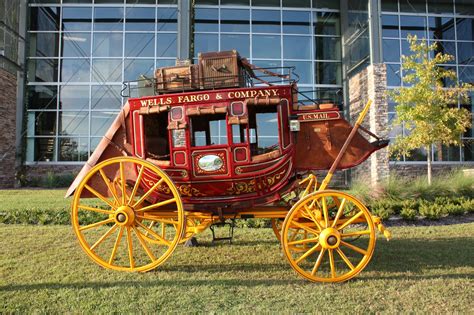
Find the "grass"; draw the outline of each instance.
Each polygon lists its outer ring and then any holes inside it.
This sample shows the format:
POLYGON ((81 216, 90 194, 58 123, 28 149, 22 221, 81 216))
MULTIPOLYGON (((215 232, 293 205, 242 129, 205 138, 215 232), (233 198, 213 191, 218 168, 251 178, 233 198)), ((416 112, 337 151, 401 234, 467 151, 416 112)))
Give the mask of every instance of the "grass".
POLYGON ((136 312, 174 312, 178 313, 201 312, 267 312, 290 313, 316 312, 373 313, 378 312, 473 313, 472 294, 474 267, 473 235, 474 223, 457 225, 420 227, 392 227, 394 239, 389 242, 379 238, 373 259, 366 269, 355 279, 342 284, 319 284, 311 283, 296 276, 282 255, 271 229, 237 229, 234 245, 219 244, 211 247, 209 230, 199 237, 202 246, 195 248, 178 247, 169 260, 155 271, 142 274, 123 273, 105 270, 91 262, 80 249, 70 227, 64 226, 0 225, 0 313, 16 313, 111 312, 123 313, 136 312))

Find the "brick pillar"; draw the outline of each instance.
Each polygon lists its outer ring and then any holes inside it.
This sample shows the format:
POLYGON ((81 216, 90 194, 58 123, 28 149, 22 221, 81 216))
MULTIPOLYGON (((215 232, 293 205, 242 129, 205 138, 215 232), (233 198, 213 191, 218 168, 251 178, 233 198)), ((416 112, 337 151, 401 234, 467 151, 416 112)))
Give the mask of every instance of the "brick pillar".
MULTIPOLYGON (((386 97, 386 68, 385 64, 373 64, 349 78, 349 87, 350 119, 353 124, 369 99, 373 99, 373 103, 364 121, 363 126, 382 138, 388 139, 388 105, 386 97)), ((389 175, 389 160, 388 149, 384 148, 371 155, 365 162, 353 169, 353 179, 361 179, 365 181, 370 182, 372 186, 376 186, 380 182, 386 179, 389 175)), ((371 141, 376 140, 371 137, 366 137, 371 141)))
POLYGON ((16 132, 16 108, 17 86, 17 80, 16 76, 0 68, 0 149, 0 188, 10 188, 14 186, 15 180, 15 154, 16 132))

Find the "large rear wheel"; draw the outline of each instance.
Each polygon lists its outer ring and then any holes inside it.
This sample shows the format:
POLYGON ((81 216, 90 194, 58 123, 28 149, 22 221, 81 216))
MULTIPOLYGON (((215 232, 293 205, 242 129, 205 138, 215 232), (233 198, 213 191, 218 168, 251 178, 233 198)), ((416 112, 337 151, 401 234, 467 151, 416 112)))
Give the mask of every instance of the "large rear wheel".
POLYGON ((103 161, 92 168, 76 188, 72 205, 72 223, 74 231, 82 248, 89 257, 98 264, 106 268, 123 271, 148 271, 163 263, 171 254, 177 246, 184 231, 184 211, 179 193, 172 181, 163 171, 151 163, 134 157, 117 157, 103 161))
POLYGON ((292 268, 300 275, 312 281, 319 282, 341 282, 351 279, 364 269, 372 257, 375 245, 375 230, 371 215, 365 206, 353 196, 337 191, 327 190, 308 195, 295 204, 289 212, 282 226, 281 241, 284 252, 292 268), (295 230, 304 232, 295 234, 295 230), (301 251, 304 244, 306 249, 301 251))

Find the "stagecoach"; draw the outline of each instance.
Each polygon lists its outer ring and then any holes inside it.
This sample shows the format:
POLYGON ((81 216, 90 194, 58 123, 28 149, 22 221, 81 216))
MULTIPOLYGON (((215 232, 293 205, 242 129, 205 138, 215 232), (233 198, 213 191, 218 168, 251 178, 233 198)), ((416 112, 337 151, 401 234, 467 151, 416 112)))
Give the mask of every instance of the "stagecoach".
POLYGON ((233 223, 236 219, 268 218, 290 265, 301 276, 315 282, 340 282, 354 277, 367 265, 374 251, 377 229, 388 234, 378 218, 373 216, 359 199, 344 192, 327 188, 335 171, 354 167, 368 158, 371 153, 386 146, 387 142, 360 126, 370 104, 365 106, 353 128, 344 118, 337 104, 326 100, 302 101, 296 80, 291 71, 259 68, 252 65, 234 51, 200 55, 199 64, 157 69, 155 78, 125 85, 129 91, 135 87, 151 92, 148 96, 130 97, 67 192, 68 197, 72 195, 72 225, 81 247, 92 260, 106 268, 123 271, 149 271, 165 262, 177 246, 208 228, 233 223), (318 183, 314 171, 329 171, 323 181, 318 183))

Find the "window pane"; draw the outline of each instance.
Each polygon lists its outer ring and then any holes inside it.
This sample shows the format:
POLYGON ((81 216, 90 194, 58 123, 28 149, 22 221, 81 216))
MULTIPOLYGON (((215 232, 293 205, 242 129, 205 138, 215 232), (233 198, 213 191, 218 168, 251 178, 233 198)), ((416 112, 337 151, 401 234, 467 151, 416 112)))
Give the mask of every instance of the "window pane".
POLYGON ((340 38, 336 37, 315 37, 315 59, 320 60, 336 60, 341 61, 341 45, 340 38))
POLYGON ((456 0, 456 12, 457 14, 466 15, 471 15, 473 14, 472 7, 472 0, 456 0))
POLYGON ((60 82, 88 82, 90 79, 90 60, 86 59, 64 59, 61 61, 60 78, 60 82))
POLYGON ((277 59, 281 58, 280 43, 280 36, 264 35, 255 35, 252 37, 253 45, 253 58, 272 58, 277 59))
POLYGON ((27 161, 43 161, 48 162, 54 160, 54 156, 56 144, 55 138, 27 138, 27 161))
POLYGON ((281 33, 281 22, 280 11, 272 10, 252 10, 252 31, 255 33, 281 33))
POLYGON ((125 35, 125 57, 154 57, 154 34, 146 33, 129 33, 125 35))
POLYGON ((284 59, 311 59, 311 37, 303 36, 283 36, 284 59))
POLYGON ((404 15, 400 16, 401 28, 401 36, 402 38, 406 38, 409 34, 413 35, 417 35, 419 39, 424 38, 426 38, 426 21, 425 17, 411 16, 402 16, 404 15))
POLYGON ((59 112, 59 135, 89 135, 89 113, 86 111, 79 111, 77 112, 59 112))
POLYGON ((211 141, 210 145, 219 145, 226 144, 228 143, 227 138, 227 126, 226 121, 227 120, 224 119, 220 120, 213 120, 209 121, 210 133, 211 141))
POLYGON ((104 136, 110 127, 117 116, 119 114, 116 112, 92 112, 91 115, 91 136, 104 136))
POLYGON ((310 34, 310 13, 303 11, 283 11, 283 33, 300 34, 310 34))
POLYGON ((61 86, 60 91, 59 109, 65 109, 67 110, 72 109, 89 110, 89 86, 65 85, 66 86, 61 86))
MULTIPOLYGON (((30 49, 29 55, 32 57, 59 57, 59 33, 30 33, 30 39, 29 43, 30 49)), ((3 40, 1 43, 0 45, 3 45, 3 40)))
POLYGON ((460 66, 459 69, 459 82, 462 83, 474 83, 474 67, 464 66, 460 66))
POLYGON ((434 146, 434 152, 433 150, 434 156, 434 161, 460 161, 460 147, 458 146, 445 146, 437 145, 439 146, 434 146))
POLYGON ((463 140, 464 147, 463 145, 462 149, 462 155, 463 153, 462 161, 474 161, 474 139, 465 139, 467 140, 463 140))
POLYGON ((458 62, 459 64, 470 65, 474 65, 474 42, 459 42, 457 43, 458 47, 458 54, 459 58, 458 62))
POLYGON ((89 8, 83 7, 63 7, 63 19, 62 23, 63 31, 90 31, 92 22, 92 8, 88 7, 89 8))
POLYGON ((199 52, 205 52, 218 51, 218 35, 210 34, 195 34, 194 49, 194 56, 197 57, 199 52))
POLYGON ((252 0, 252 6, 257 6, 274 7, 279 7, 280 5, 280 0, 252 0))
POLYGON ((308 7, 308 9, 311 5, 311 4, 310 0, 282 0, 282 6, 285 7, 308 7))
POLYGON ((153 77, 154 67, 154 59, 133 59, 131 60, 125 60, 124 79, 126 81, 132 81, 140 79, 140 75, 144 75, 148 77, 153 77))
POLYGON ((101 86, 92 86, 91 95, 91 109, 120 109, 122 105, 121 92, 122 86, 99 85, 101 86))
POLYGON ((428 19, 429 27, 428 32, 429 30, 429 39, 451 40, 455 40, 454 18, 441 17, 429 17, 428 19))
POLYGON ((30 30, 41 31, 52 31, 59 30, 60 16, 60 7, 31 7, 30 24, 30 30))
POLYGON ((235 144, 241 143, 245 143, 247 142, 246 137, 246 125, 232 125, 232 138, 233 138, 232 142, 235 144))
POLYGON ((59 139, 59 156, 58 161, 87 161, 88 157, 88 138, 79 138, 63 137, 59 139))
POLYGON ((428 0, 428 13, 447 14, 453 14, 453 0, 428 0))
POLYGON ((426 11, 426 1, 424 0, 399 0, 400 4, 400 12, 419 13, 425 13, 426 11))
POLYGON ((93 56, 100 57, 122 57, 122 51, 123 37, 121 33, 95 33, 94 36, 93 52, 93 56))
POLYGON ((250 14, 249 10, 237 9, 221 9, 221 32, 250 32, 250 14))
POLYGON ((340 8, 339 3, 338 1, 330 0, 314 0, 312 1, 313 5, 313 8, 324 9, 334 9, 338 10, 340 8))
POLYGON ((62 33, 63 46, 62 51, 62 57, 89 57, 91 53, 91 37, 90 33, 62 33))
POLYGON ((222 34, 221 37, 221 45, 220 50, 223 51, 230 50, 234 49, 238 51, 242 57, 249 57, 250 55, 250 39, 249 35, 231 34, 222 34))
POLYGON ((399 37, 399 32, 398 27, 399 25, 398 20, 398 16, 394 15, 382 15, 382 36, 385 37, 399 37))
POLYGON ((157 49, 156 56, 159 57, 176 57, 177 53, 177 34, 175 33, 159 33, 157 36, 157 49))
POLYGON ((425 149, 417 149, 412 151, 410 156, 406 156, 405 159, 407 161, 426 161, 427 159, 427 157, 425 149))
POLYGON ((160 31, 177 31, 177 9, 175 8, 164 8, 161 7, 157 8, 157 30, 160 31))
POLYGON ((221 5, 239 5, 248 6, 249 4, 249 0, 222 0, 220 1, 221 5))
POLYGON ((314 33, 318 35, 340 35, 340 24, 339 13, 329 12, 315 12, 313 17, 313 21, 314 33))
POLYGON ((400 65, 396 64, 386 64, 387 72, 387 86, 401 86, 401 82, 400 65))
POLYGON ((437 44, 437 48, 431 54, 432 59, 437 53, 447 54, 453 56, 454 60, 447 63, 452 64, 456 62, 456 51, 455 42, 450 42, 438 41, 437 44))
MULTIPOLYGON (((457 39, 460 40, 465 40, 474 41, 474 19, 466 18, 457 18, 456 23, 457 35, 457 39)), ((472 15, 472 10, 471 13, 472 15)))
POLYGON ((53 82, 57 81, 58 75, 58 59, 30 59, 28 63, 28 82, 53 82))
POLYGON ((56 131, 56 112, 28 112, 28 126, 34 126, 34 135, 55 135, 56 131))
POLYGON ((398 40, 394 40, 384 39, 383 42, 383 60, 386 62, 400 62, 400 41, 398 40))
POLYGON ((341 64, 333 62, 315 62, 315 76, 316 84, 341 84, 342 77, 341 68, 341 64))
POLYGON ((195 32, 218 32, 218 9, 199 8, 195 8, 195 32))
POLYGON ((123 8, 117 7, 96 7, 94 13, 94 29, 97 31, 123 31, 123 26, 124 12, 123 8))
POLYGON ((398 10, 398 1, 396 0, 383 0, 382 2, 381 0, 381 5, 382 11, 388 11, 397 12, 398 10))
POLYGON ((312 64, 311 62, 289 61, 285 61, 284 66, 287 67, 295 67, 294 73, 298 75, 299 77, 299 83, 304 84, 312 84, 312 77, 313 77, 311 69, 312 69, 312 64))
POLYGON ((28 100, 27 109, 56 109, 57 99, 57 86, 29 86, 27 96, 28 94, 28 100))
POLYGON ((154 8, 126 8, 126 18, 125 31, 154 31, 155 27, 155 12, 154 8))
POLYGON ((95 59, 93 62, 93 75, 92 80, 98 82, 122 82, 121 76, 122 70, 122 60, 115 60, 95 59))

